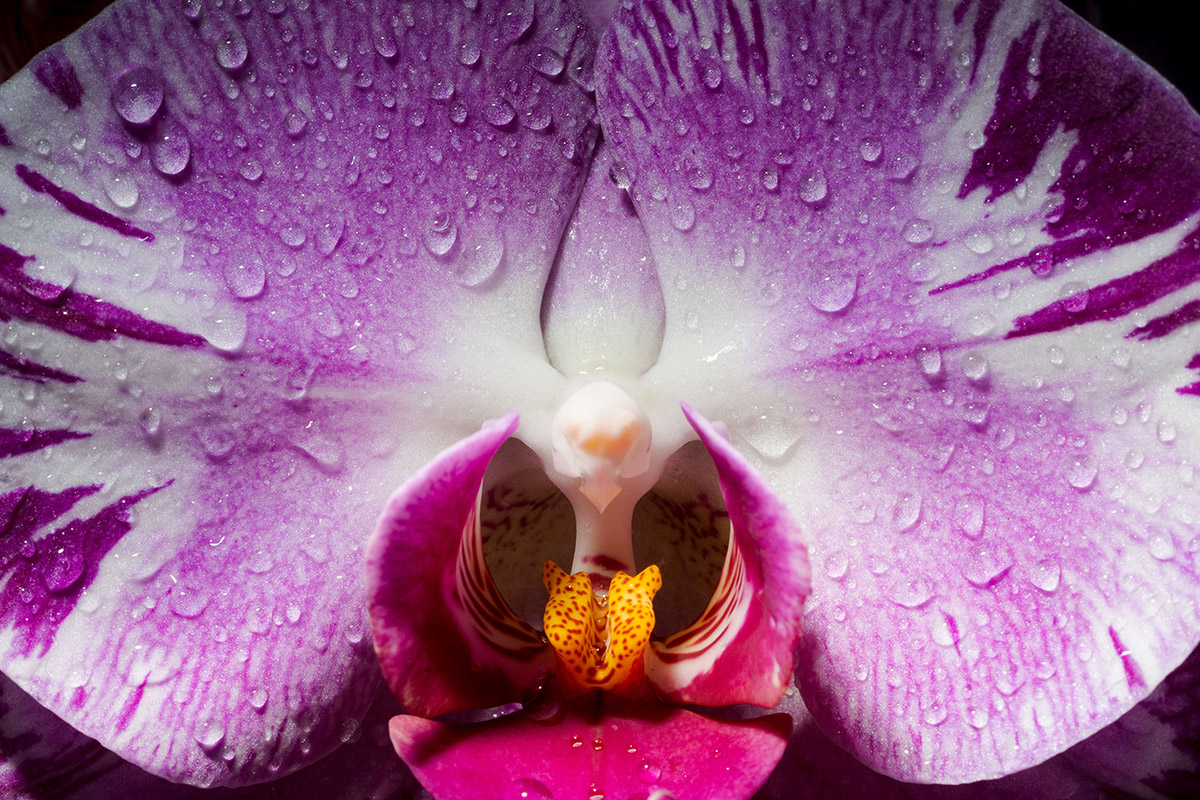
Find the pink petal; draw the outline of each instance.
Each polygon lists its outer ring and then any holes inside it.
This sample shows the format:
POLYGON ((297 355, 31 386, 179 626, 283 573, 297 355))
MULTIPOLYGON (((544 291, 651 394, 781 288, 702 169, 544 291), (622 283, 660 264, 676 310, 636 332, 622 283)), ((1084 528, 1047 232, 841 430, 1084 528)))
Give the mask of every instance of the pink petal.
POLYGON ((774 715, 749 721, 715 720, 681 709, 643 703, 625 703, 606 696, 592 708, 571 710, 564 718, 553 722, 536 721, 520 713, 478 725, 453 725, 411 716, 394 717, 390 727, 393 745, 423 785, 437 800, 476 800, 483 797, 540 799, 593 797, 646 798, 663 788, 677 797, 704 800, 747 798, 762 784, 781 755, 792 721, 785 715, 774 715))

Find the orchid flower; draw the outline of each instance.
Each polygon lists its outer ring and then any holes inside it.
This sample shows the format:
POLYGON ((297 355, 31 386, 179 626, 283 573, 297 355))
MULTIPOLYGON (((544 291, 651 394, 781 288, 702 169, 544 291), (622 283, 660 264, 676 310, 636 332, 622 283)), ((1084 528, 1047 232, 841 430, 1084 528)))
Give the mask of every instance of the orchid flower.
POLYGON ((18 797, 104 797, 127 785, 154 797, 387 796, 416 790, 401 757, 434 797, 750 797, 892 797, 959 796, 949 785, 977 781, 965 796, 1064 797, 1102 785, 1178 796, 1196 731, 1195 662, 1174 673, 1199 641, 1197 452, 1200 117, 1148 67, 1049 0, 835 3, 628 0, 615 8, 538 0, 122 0, 0 87, 0 661, 0 792, 18 797))

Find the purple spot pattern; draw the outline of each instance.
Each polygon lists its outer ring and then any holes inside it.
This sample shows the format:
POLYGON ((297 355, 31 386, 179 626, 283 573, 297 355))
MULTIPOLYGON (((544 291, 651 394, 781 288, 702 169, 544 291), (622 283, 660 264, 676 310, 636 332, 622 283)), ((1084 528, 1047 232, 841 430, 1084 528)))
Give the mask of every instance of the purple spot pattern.
POLYGON ((182 332, 172 327, 148 320, 132 312, 89 295, 69 289, 57 294, 51 285, 25 275, 21 267, 35 257, 22 254, 0 243, 0 322, 16 318, 47 326, 86 341, 108 341, 120 336, 164 345, 184 347, 201 347, 205 343, 202 337, 182 332), (37 297, 55 297, 49 301, 41 301, 37 297))
MULTIPOLYGON (((95 579, 102 559, 132 528, 128 512, 139 502, 165 487, 154 487, 121 498, 88 519, 76 519, 21 550, 21 559, 13 559, 3 566, 9 577, 0 593, 0 621, 17 632, 16 650, 26 656, 43 656, 50 649, 59 626, 75 607, 80 595, 95 579)), ((96 487, 87 487, 81 490, 90 493, 96 487)))
POLYGON ((53 380, 65 383, 75 383, 83 380, 72 374, 42 365, 24 358, 21 358, 0 350, 0 374, 19 379, 28 380, 43 384, 46 380, 53 380))
POLYGON ((112 229, 122 236, 138 238, 148 242, 155 239, 153 234, 135 226, 123 219, 103 210, 55 184, 44 176, 21 163, 15 166, 17 176, 34 192, 48 194, 52 197, 71 213, 90 222, 112 229))
POLYGON ((91 434, 75 432, 67 429, 31 430, 0 429, 0 459, 7 458, 28 453, 66 441, 76 439, 87 438, 91 434))
POLYGON ((83 89, 73 66, 66 56, 62 45, 56 45, 46 51, 34 61, 32 67, 35 78, 52 94, 58 98, 70 109, 78 109, 82 103, 83 89))

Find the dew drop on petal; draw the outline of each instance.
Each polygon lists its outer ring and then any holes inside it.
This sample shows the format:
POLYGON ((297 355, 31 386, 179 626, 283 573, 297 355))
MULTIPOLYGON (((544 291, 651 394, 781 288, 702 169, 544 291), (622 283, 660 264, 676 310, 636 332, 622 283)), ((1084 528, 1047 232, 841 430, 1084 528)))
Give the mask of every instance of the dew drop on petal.
POLYGON ((260 261, 249 259, 240 259, 226 262, 224 269, 224 275, 227 286, 235 297, 246 299, 257 297, 265 289, 266 273, 264 265, 260 261))
POLYGON ((846 309, 853 301, 857 293, 858 277, 856 273, 832 269, 823 275, 810 287, 808 299, 811 305, 815 308, 826 313, 837 313, 846 309))
POLYGON ((199 724, 194 733, 194 738, 199 745, 206 750, 215 750, 225 738, 224 722, 218 717, 210 717, 199 724))
POLYGON ((455 225, 439 215, 425 230, 423 234, 423 241, 429 252, 436 256, 445 256, 453 247, 456 241, 458 231, 455 225))
POLYGON ((252 182, 258 181, 261 177, 263 173, 263 168, 261 163, 257 159, 251 158, 242 163, 239 169, 239 174, 246 180, 252 182))
POLYGON ((297 138, 301 136, 307 127, 308 121, 307 117, 303 114, 296 111, 292 111, 286 117, 284 123, 284 127, 287 134, 293 138, 297 138))
POLYGON ((247 45, 245 39, 240 32, 235 29, 225 31, 219 36, 215 46, 215 57, 219 65, 227 71, 235 71, 241 68, 246 62, 248 55, 247 45))
POLYGON ((77 270, 70 263, 53 261, 39 261, 33 263, 27 273, 32 280, 22 282, 22 287, 27 294, 43 302, 52 302, 58 300, 74 283, 77 277, 77 270))
POLYGON ((510 123, 515 118, 515 111, 508 101, 501 97, 495 97, 486 104, 484 108, 484 115, 488 122, 494 126, 498 127, 502 127, 510 123))
POLYGON ((690 202, 684 201, 680 201, 673 204, 670 210, 670 217, 672 225, 675 229, 684 232, 691 230, 694 225, 696 214, 694 206, 690 202))
POLYGON ((919 345, 914 350, 914 358, 919 368, 924 375, 931 378, 939 375, 942 370, 942 355, 940 349, 936 346, 931 344, 919 345))
POLYGON ((824 170, 817 166, 800 180, 799 193, 802 200, 807 203, 814 204, 821 202, 827 196, 828 186, 824 170))
POLYGON ((460 259, 457 277, 460 282, 469 286, 476 286, 482 283, 492 276, 500 265, 504 255, 504 249, 503 242, 497 238, 489 238, 466 248, 460 259))
POLYGON ((1029 579, 1030 583, 1040 590, 1048 594, 1054 593, 1058 589, 1061 579, 1061 566, 1055 561, 1045 559, 1035 564, 1030 568, 1029 579))
POLYGON ((564 57, 556 51, 550 48, 541 48, 533 55, 532 65, 535 70, 541 74, 550 77, 558 76, 562 71, 565 65, 564 57))
POLYGON ((135 67, 122 75, 116 82, 111 96, 113 107, 122 118, 132 124, 142 124, 151 120, 161 107, 164 96, 163 87, 156 73, 146 67, 135 67))
POLYGON ((448 78, 439 78, 432 83, 430 90, 430 97, 435 100, 444 101, 451 99, 455 91, 455 86, 452 80, 448 78))
POLYGON ((861 142, 859 150, 861 158, 868 163, 875 162, 880 156, 882 152, 882 144, 879 139, 872 137, 867 137, 861 142))
POLYGON ((42 574, 42 579, 47 589, 53 592, 63 591, 76 583, 83 574, 83 559, 81 553, 60 549, 50 558, 49 567, 42 574))
POLYGON ((133 178, 126 173, 118 173, 105 178, 105 190, 110 199, 118 208, 129 209, 137 204, 139 197, 139 187, 133 178))
POLYGON ((479 45, 473 42, 465 42, 460 45, 458 57, 459 63, 468 66, 474 65, 479 60, 481 53, 479 45))
POLYGON ((842 550, 836 550, 828 555, 825 560, 825 565, 826 573, 830 578, 839 579, 845 576, 849 566, 849 559, 847 553, 842 550))
POLYGON ((174 119, 168 119, 159 125, 150 143, 150 157, 154 168, 164 175, 173 176, 180 174, 187 168, 191 154, 191 143, 184 128, 174 119))
POLYGON ((905 224, 902 234, 905 241, 914 244, 920 244, 929 241, 933 235, 933 224, 927 220, 921 219, 912 219, 905 224))
POLYGON ((1092 486, 1098 473, 1098 469, 1093 460, 1087 457, 1072 459, 1066 470, 1066 481, 1074 488, 1081 490, 1087 490, 1092 486))
POLYGON ((554 800, 554 796, 548 787, 535 779, 519 779, 511 783, 507 788, 503 796, 504 800, 554 800))
POLYGON ((899 532, 907 531, 914 527, 920 519, 922 508, 922 497, 906 492, 899 495, 893 509, 892 518, 894 528, 899 532))
POLYGON ((247 696, 247 702, 255 709, 260 711, 264 709, 268 701, 268 694, 267 690, 261 687, 255 687, 247 696))

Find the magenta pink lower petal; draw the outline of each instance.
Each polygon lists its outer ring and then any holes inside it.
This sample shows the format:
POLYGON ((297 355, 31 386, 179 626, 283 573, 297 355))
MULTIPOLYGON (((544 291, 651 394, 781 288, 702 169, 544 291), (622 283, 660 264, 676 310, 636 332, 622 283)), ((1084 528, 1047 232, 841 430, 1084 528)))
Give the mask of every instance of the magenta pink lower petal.
POLYGON ((766 481, 710 422, 685 403, 682 409, 714 461, 731 528, 727 561, 713 600, 695 623, 655 644, 646 653, 646 672, 658 692, 676 702, 718 706, 746 703, 774 707, 790 684, 793 650, 799 637, 803 604, 811 589, 807 551, 799 530, 788 511, 766 481))
POLYGON ((488 464, 518 425, 515 413, 486 427, 436 457, 403 485, 389 501, 367 549, 367 600, 377 655, 389 685, 408 711, 429 716, 467 709, 479 709, 520 701, 554 665, 553 655, 538 632, 519 619, 509 608, 492 580, 484 562, 477 517, 480 491, 488 464))
POLYGON ((393 746, 436 800, 478 800, 482 798, 584 798, 588 797, 647 798, 664 789, 672 796, 692 800, 735 800, 749 797, 765 780, 783 752, 792 720, 785 715, 773 715, 749 721, 715 720, 686 710, 643 702, 633 703, 598 695, 584 708, 571 709, 564 717, 551 722, 535 720, 520 713, 478 725, 454 725, 411 716, 394 717, 390 727, 393 746))

